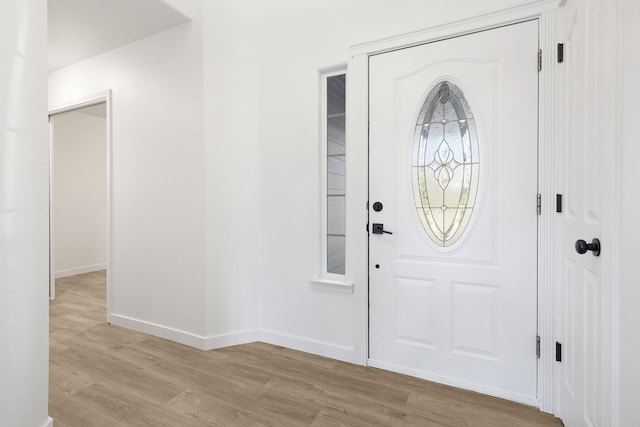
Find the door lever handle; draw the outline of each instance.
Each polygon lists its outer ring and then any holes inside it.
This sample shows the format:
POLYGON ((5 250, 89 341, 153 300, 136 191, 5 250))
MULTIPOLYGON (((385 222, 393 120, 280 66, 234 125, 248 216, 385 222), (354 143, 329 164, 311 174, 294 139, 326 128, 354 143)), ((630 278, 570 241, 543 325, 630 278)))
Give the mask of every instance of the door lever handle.
POLYGON ((596 238, 594 238, 591 243, 587 243, 586 241, 581 239, 576 241, 575 246, 576 252, 580 254, 584 254, 588 251, 592 251, 593 256, 599 256, 601 251, 600 241, 596 238))
POLYGON ((384 230, 384 224, 378 223, 373 223, 372 226, 372 233, 375 234, 393 234, 392 232, 384 230))

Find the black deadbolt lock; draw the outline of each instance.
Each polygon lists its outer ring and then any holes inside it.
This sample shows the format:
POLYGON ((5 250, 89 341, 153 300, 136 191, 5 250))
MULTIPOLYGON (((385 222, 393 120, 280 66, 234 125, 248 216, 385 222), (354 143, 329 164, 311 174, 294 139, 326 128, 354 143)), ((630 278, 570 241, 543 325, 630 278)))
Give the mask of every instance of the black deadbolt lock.
POLYGON ((383 204, 380 202, 375 202, 373 205, 373 210, 377 212, 380 212, 383 208, 383 204))

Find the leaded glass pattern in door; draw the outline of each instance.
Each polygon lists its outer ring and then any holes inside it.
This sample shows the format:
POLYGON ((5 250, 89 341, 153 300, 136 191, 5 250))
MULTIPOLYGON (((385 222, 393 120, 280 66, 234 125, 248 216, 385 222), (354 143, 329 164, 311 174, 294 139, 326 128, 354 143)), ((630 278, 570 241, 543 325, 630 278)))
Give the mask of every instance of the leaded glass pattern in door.
POLYGON ((439 247, 451 247, 463 236, 473 214, 478 188, 480 160, 475 118, 462 90, 452 81, 441 81, 429 92, 420 110, 414 134, 412 156, 412 179, 414 199, 417 213, 428 237, 439 247))

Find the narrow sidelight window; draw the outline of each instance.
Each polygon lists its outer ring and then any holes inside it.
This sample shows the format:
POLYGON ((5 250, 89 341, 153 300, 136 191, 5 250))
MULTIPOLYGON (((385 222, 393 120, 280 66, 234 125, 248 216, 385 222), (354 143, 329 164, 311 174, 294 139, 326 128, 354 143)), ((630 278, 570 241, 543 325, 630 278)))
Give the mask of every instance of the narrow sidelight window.
POLYGON ((345 243, 346 219, 346 82, 346 74, 343 72, 339 74, 325 75, 323 81, 325 95, 323 104, 323 118, 322 123, 324 130, 323 144, 325 149, 324 161, 326 162, 325 170, 324 219, 325 239, 326 273, 344 275, 345 269, 346 247, 345 243))

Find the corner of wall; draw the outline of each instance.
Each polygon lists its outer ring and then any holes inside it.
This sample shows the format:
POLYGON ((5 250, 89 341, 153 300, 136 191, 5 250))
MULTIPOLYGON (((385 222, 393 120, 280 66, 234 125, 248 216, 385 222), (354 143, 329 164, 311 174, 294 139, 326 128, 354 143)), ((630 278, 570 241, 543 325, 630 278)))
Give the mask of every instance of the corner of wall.
POLYGON ((185 17, 191 20, 196 19, 198 10, 197 6, 202 0, 159 0, 185 17))

